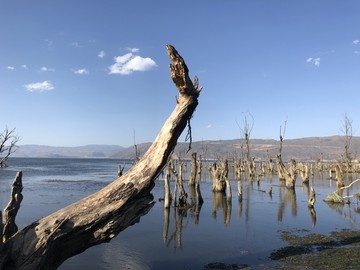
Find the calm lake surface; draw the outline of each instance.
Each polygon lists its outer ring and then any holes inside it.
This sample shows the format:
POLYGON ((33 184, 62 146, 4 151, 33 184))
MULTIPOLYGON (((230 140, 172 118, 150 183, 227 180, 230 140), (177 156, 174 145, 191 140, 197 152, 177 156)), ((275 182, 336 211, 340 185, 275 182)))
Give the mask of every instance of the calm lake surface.
MULTIPOLYGON (((163 202, 157 200, 164 196, 164 183, 161 177, 156 182, 153 192, 155 203, 148 214, 142 217, 140 222, 126 229, 110 242, 92 247, 63 263, 59 269, 65 270, 74 269, 203 269, 206 264, 218 262, 229 264, 247 264, 254 269, 263 269, 277 263, 269 260, 269 255, 277 249, 289 245, 281 239, 281 231, 304 231, 308 233, 327 234, 345 229, 360 230, 360 207, 353 198, 350 205, 338 206, 330 206, 322 200, 336 189, 336 182, 327 178, 329 174, 317 175, 309 181, 315 188, 317 199, 315 206, 316 216, 312 215, 306 205, 310 191, 309 186, 304 185, 298 176, 295 192, 287 190, 278 180, 276 175, 263 177, 256 181, 242 180, 243 190, 243 201, 239 202, 237 196, 238 183, 230 173, 233 198, 230 204, 222 194, 214 194, 211 190, 212 183, 205 168, 202 176, 201 189, 204 203, 200 209, 180 214, 172 207, 168 212, 164 211, 163 202), (273 191, 271 197, 267 192, 271 185, 273 191), (167 231, 165 224, 167 220, 169 224, 167 231)), ((99 190, 117 177, 117 166, 125 164, 125 171, 130 168, 132 161, 109 159, 77 159, 13 158, 7 163, 10 167, 0 170, 0 196, 1 210, 5 207, 9 200, 11 184, 17 171, 23 170, 24 198, 16 220, 17 225, 22 228, 34 221, 99 190)), ((360 192, 359 181, 349 190, 350 194, 360 192)), ((356 174, 352 180, 359 178, 356 174)), ((188 190, 186 182, 184 189, 188 190)))

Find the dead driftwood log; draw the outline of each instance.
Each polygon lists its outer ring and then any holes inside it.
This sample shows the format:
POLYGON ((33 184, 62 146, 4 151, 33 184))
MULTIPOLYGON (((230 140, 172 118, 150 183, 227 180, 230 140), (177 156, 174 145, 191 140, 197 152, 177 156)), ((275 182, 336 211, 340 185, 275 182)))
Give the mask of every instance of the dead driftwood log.
POLYGON ((341 187, 332 193, 327 196, 324 200, 325 202, 334 203, 338 203, 342 204, 346 203, 345 199, 349 199, 353 197, 357 197, 359 196, 358 194, 360 193, 357 193, 353 195, 345 196, 343 198, 343 192, 344 190, 349 188, 354 184, 359 181, 360 181, 360 179, 357 179, 353 181, 347 186, 345 186, 341 187))
POLYGON ((154 185, 154 182, 163 169, 174 149, 178 139, 188 124, 190 132, 190 120, 198 104, 198 97, 201 90, 198 85, 198 81, 195 76, 194 84, 189 77, 187 65, 172 45, 166 45, 167 51, 171 61, 170 67, 171 77, 179 92, 176 107, 165 123, 155 140, 149 149, 139 161, 123 175, 101 190, 75 203, 36 221, 19 231, 4 243, 0 258, 1 262, 0 269, 55 269, 68 258, 82 252, 89 247, 104 242, 109 241, 121 231, 137 222, 151 207, 153 198, 150 192, 154 185))

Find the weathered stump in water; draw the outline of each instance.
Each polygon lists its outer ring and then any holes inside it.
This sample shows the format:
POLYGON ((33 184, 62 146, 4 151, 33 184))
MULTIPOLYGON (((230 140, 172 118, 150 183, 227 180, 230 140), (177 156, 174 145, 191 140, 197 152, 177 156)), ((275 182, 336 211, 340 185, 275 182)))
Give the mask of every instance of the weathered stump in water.
POLYGON ((277 155, 277 167, 279 176, 279 180, 285 180, 286 187, 290 189, 294 189, 295 188, 296 176, 294 168, 293 170, 292 168, 291 173, 288 172, 283 162, 282 163, 281 155, 277 155))
POLYGON ((118 174, 117 172, 118 176, 119 177, 120 177, 124 174, 123 173, 125 166, 125 162, 123 166, 119 165, 118 166, 118 174))
POLYGON ((183 207, 187 207, 188 203, 187 202, 187 194, 185 191, 183 184, 183 170, 184 162, 182 162, 179 158, 178 167, 178 171, 177 171, 173 168, 172 167, 172 172, 174 175, 176 179, 175 181, 174 196, 174 202, 175 206, 183 207), (176 194, 178 190, 179 195, 178 199, 175 198, 177 198, 176 194))
POLYGON ((164 181, 164 189, 165 193, 164 198, 164 208, 169 208, 171 203, 171 194, 170 187, 171 169, 171 163, 170 160, 167 164, 166 169, 166 173, 164 181))
POLYGON ((228 203, 231 203, 232 199, 232 192, 230 182, 228 178, 225 178, 226 187, 226 191, 228 203))
POLYGON ((270 158, 268 162, 268 171, 270 174, 274 174, 274 163, 273 159, 270 158))
POLYGON ((250 158, 248 161, 249 177, 250 179, 254 179, 256 175, 256 167, 255 158, 250 158))
POLYGON ((5 207, 4 212, 3 228, 2 237, 4 243, 18 231, 18 228, 15 222, 15 220, 17 213, 20 208, 21 203, 23 198, 22 191, 23 187, 22 182, 22 173, 20 170, 16 175, 12 185, 10 200, 7 206, 5 207))
POLYGON ((200 187, 200 183, 199 178, 196 182, 195 187, 196 194, 199 206, 200 205, 202 205, 204 201, 202 196, 200 187))
POLYGON ((340 188, 345 186, 343 179, 343 175, 342 168, 340 164, 336 164, 335 169, 337 183, 337 187, 340 188))
POLYGON ((197 164, 198 166, 197 162, 196 153, 194 153, 196 152, 192 153, 191 164, 191 172, 190 170, 188 185, 193 185, 194 187, 195 183, 197 176, 197 164))
POLYGON ((313 208, 316 201, 316 196, 315 191, 313 187, 311 187, 310 198, 309 196, 308 205, 309 208, 313 208))
POLYGON ((243 191, 242 182, 241 180, 237 180, 238 194, 238 201, 241 202, 242 202, 243 198, 243 191))
POLYGON ((221 165, 218 165, 215 161, 210 168, 210 174, 213 182, 212 189, 213 192, 224 192, 226 187, 226 185, 223 176, 223 170, 221 165))

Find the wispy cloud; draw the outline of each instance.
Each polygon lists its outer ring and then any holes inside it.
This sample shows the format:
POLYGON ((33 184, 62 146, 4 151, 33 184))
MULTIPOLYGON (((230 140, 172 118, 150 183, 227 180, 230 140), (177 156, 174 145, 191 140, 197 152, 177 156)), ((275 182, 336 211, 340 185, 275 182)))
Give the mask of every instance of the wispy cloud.
POLYGON ((83 46, 78 43, 80 42, 75 42, 77 41, 73 42, 72 41, 71 45, 76 48, 82 48, 83 46))
POLYGON ((208 129, 212 127, 212 124, 208 124, 206 127, 206 129, 208 129))
POLYGON ((76 74, 81 75, 85 75, 89 74, 89 71, 87 69, 83 68, 82 69, 74 70, 73 69, 75 75, 76 74))
POLYGON ((132 53, 135 53, 139 51, 139 48, 128 48, 126 49, 132 53))
POLYGON ((319 58, 315 58, 309 57, 306 61, 306 62, 315 66, 318 67, 320 66, 320 63, 321 59, 319 58))
MULTIPOLYGON (((16 67, 12 66, 7 66, 7 69, 10 70, 16 70, 16 67)), ((27 65, 25 64, 21 65, 20 64, 20 68, 24 69, 28 69, 27 65)))
POLYGON ((102 59, 103 58, 104 58, 106 54, 104 50, 101 50, 98 54, 97 56, 102 59))
POLYGON ((45 72, 53 72, 56 70, 53 68, 49 68, 45 66, 44 66, 40 68, 40 71, 45 72))
POLYGON ((51 47, 53 45, 53 41, 48 39, 45 39, 44 42, 45 42, 47 47, 51 47))
POLYGON ((156 62, 152 59, 148 57, 144 58, 138 55, 133 54, 139 51, 139 49, 135 48, 128 48, 131 52, 124 55, 118 56, 114 58, 115 63, 109 67, 109 74, 113 74, 128 75, 136 71, 145 71, 150 70, 156 67, 157 66, 156 62))
MULTIPOLYGON (((352 41, 353 46, 354 45, 358 45, 360 42, 360 40, 356 39, 352 41)), ((360 54, 359 50, 354 50, 353 53, 357 55, 359 55, 360 54)))
POLYGON ((22 86, 28 91, 31 92, 36 92, 49 91, 54 89, 54 87, 50 81, 42 81, 44 82, 40 82, 30 83, 22 86))

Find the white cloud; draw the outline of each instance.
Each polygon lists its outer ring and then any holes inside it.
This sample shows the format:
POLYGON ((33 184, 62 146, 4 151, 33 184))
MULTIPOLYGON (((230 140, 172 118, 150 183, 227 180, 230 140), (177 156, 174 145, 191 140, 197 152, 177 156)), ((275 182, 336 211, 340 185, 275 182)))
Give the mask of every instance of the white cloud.
POLYGON ((102 59, 103 58, 104 58, 106 54, 105 51, 101 50, 98 54, 98 57, 102 59))
POLYGON ((11 70, 15 70, 15 67, 11 66, 7 66, 7 69, 11 70))
POLYGON ((208 129, 212 127, 212 124, 209 124, 205 127, 208 129))
POLYGON ((139 49, 137 48, 127 48, 131 53, 135 53, 139 51, 139 49))
MULTIPOLYGON (((115 63, 109 67, 109 74, 113 74, 128 75, 136 71, 145 71, 150 70, 155 67, 157 66, 156 62, 150 58, 146 57, 147 58, 140 57, 142 56, 135 55, 131 52, 124 55, 115 57, 114 59, 115 63)), ((139 50, 137 49, 136 49, 137 52, 139 50)), ((135 50, 135 48, 134 49, 131 50, 135 50)))
POLYGON ((28 69, 27 65, 25 64, 24 64, 20 66, 24 69, 28 69))
POLYGON ((89 74, 89 71, 84 68, 82 69, 74 70, 74 74, 82 75, 86 75, 89 74))
POLYGON ((322 59, 318 58, 314 58, 310 57, 306 60, 306 62, 311 64, 317 67, 321 66, 320 65, 320 60, 322 59))
POLYGON ((49 71, 53 72, 56 70, 53 68, 49 68, 44 66, 40 68, 40 71, 45 72, 49 71))
POLYGON ((320 66, 320 58, 317 58, 313 60, 314 65, 318 67, 320 66))
POLYGON ((50 81, 44 81, 42 82, 30 83, 22 86, 28 91, 31 92, 35 92, 37 91, 39 92, 53 90, 54 88, 50 81))
POLYGON ((357 40, 353 40, 352 44, 357 45, 360 43, 360 40, 356 39, 357 40))

